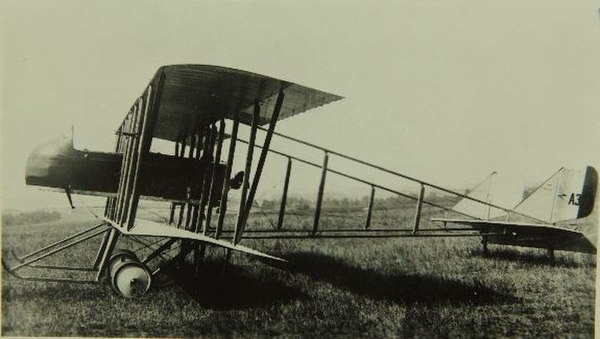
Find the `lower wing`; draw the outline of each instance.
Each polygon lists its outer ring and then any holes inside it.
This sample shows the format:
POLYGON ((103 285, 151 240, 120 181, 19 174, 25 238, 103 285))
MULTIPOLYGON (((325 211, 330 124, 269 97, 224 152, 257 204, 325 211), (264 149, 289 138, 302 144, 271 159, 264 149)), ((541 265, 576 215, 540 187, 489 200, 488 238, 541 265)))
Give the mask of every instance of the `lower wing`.
POLYGON ((241 252, 252 255, 285 262, 287 260, 277 257, 240 245, 235 245, 227 241, 215 239, 205 235, 155 222, 146 220, 137 220, 134 227, 127 231, 118 224, 105 217, 104 220, 125 235, 150 236, 186 239, 194 240, 241 252))

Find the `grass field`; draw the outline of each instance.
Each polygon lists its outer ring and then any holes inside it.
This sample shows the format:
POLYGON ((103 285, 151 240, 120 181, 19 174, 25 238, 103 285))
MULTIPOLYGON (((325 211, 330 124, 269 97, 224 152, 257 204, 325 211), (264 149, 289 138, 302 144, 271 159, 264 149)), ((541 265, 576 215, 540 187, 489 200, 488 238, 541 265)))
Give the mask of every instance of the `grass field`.
MULTIPOLYGON (((98 285, 75 285, 52 283, 24 282, 3 274, 2 285, 2 334, 12 336, 270 336, 274 335, 400 337, 592 337, 594 330, 594 301, 595 257, 558 251, 555 262, 548 261, 543 250, 490 246, 491 256, 483 257, 478 238, 403 238, 399 239, 288 240, 245 240, 243 244, 289 259, 289 264, 275 264, 235 254, 229 267, 223 272, 222 249, 210 249, 199 277, 180 275, 174 285, 151 291, 138 300, 127 300, 113 293, 106 283, 98 285)), ((22 253, 94 223, 90 218, 71 217, 47 224, 3 227, 3 256, 10 258, 7 250, 14 249, 22 253)), ((83 265, 95 255, 95 243, 84 243, 57 259, 83 265)), ((342 216, 324 220, 324 226, 346 222, 342 216)), ((289 222, 310 223, 310 217, 297 216, 289 222)), ((256 218, 255 225, 264 222, 256 218)))

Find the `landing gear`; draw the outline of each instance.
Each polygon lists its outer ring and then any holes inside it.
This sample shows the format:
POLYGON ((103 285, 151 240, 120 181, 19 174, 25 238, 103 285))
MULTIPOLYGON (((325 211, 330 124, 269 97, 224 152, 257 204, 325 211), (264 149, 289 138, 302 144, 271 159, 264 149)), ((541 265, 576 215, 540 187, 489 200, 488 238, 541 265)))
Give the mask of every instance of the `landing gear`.
POLYGON ((547 249, 548 257, 551 261, 554 261, 555 260, 554 249, 552 247, 548 247, 547 249))
POLYGON ((114 253, 110 259, 108 264, 109 270, 109 277, 111 285, 114 291, 127 298, 134 298, 143 295, 150 287, 152 279, 152 275, 147 266, 142 263, 133 252, 125 250, 119 250, 114 253))

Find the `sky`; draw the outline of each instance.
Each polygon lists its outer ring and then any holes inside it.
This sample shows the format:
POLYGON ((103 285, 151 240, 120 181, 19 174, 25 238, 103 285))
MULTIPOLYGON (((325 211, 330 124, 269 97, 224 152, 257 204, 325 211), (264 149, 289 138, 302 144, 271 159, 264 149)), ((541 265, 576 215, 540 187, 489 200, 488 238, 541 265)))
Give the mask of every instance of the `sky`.
MULTIPOLYGON (((255 72, 344 96, 346 99, 280 122, 279 131, 442 186, 467 188, 496 170, 528 183, 540 182, 561 167, 578 168, 591 164, 599 168, 600 122, 600 25, 598 5, 595 1, 367 1, 1 1, 0 74, 2 208, 41 207, 66 203, 66 198, 24 186, 24 172, 27 155, 36 146, 75 126, 75 143, 78 147, 109 152, 114 146, 114 131, 133 102, 160 65, 190 63, 219 65, 255 72)), ((316 191, 318 170, 295 169, 291 192, 316 191)), ((332 177, 327 184, 328 192, 356 191, 352 186, 332 177)), ((366 171, 332 158, 331 167, 362 174, 366 171)), ((282 175, 283 160, 270 160, 282 175)), ((392 179, 371 173, 371 178, 387 182, 392 179)), ((318 152, 312 156, 318 163, 323 155, 318 152)), ((288 148, 283 142, 273 146, 288 148)))

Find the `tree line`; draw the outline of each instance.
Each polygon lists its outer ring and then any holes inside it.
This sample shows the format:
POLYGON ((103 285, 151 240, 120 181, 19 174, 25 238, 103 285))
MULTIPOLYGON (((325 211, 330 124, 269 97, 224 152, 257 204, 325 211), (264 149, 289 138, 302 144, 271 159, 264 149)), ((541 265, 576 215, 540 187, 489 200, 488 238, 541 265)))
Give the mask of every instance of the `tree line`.
MULTIPOLYGON (((370 197, 366 195, 360 198, 323 198, 322 207, 332 210, 350 210, 366 208, 369 204, 370 197)), ((385 208, 387 209, 402 208, 415 205, 415 201, 404 197, 396 196, 391 196, 384 198, 376 198, 374 204, 376 208, 385 208)), ((311 210, 315 208, 315 201, 301 197, 288 197, 286 204, 286 208, 290 210, 311 210)), ((428 194, 425 199, 430 202, 449 207, 453 206, 460 198, 452 196, 444 196, 433 194, 428 194)), ((280 199, 264 199, 260 204, 261 208, 265 210, 278 210, 280 207, 280 199)))

